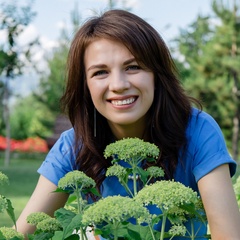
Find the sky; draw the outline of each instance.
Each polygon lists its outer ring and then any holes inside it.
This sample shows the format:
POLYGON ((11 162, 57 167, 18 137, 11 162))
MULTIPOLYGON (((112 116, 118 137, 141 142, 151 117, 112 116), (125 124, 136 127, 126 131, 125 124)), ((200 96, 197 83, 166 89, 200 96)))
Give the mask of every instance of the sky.
MULTIPOLYGON (((70 28, 70 16, 73 9, 77 7, 82 18, 83 21, 92 16, 94 11, 98 13, 104 11, 108 5, 109 0, 35 0, 33 6, 33 11, 35 11, 37 15, 20 37, 19 42, 20 46, 37 37, 41 43, 41 47, 37 50, 34 58, 38 63, 38 65, 42 70, 47 72, 47 67, 44 58, 47 52, 50 52, 53 47, 57 46, 57 42, 62 28, 70 28)), ((131 7, 132 12, 143 18, 149 23, 161 34, 167 45, 169 45, 171 40, 175 37, 179 35, 179 28, 185 28, 195 20, 198 14, 204 15, 211 14, 211 0, 125 0, 128 7, 131 7)), ((32 91, 37 86, 39 78, 35 73, 30 70, 18 81, 13 81, 12 86, 13 90, 22 95, 25 95, 32 91)), ((4 42, 4 33, 0 30, 0 44, 4 42)), ((124 0, 115 0, 117 3, 117 7, 121 7, 124 0)), ((20 4, 25 4, 27 0, 15 0, 14 2, 20 4)), ((0 0, 1 4, 4 0, 0 0)))

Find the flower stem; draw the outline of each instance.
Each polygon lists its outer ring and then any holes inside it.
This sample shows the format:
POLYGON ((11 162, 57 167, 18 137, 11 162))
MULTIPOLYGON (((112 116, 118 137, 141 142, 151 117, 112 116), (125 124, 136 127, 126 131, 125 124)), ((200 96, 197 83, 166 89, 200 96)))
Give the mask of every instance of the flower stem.
POLYGON ((150 224, 148 225, 152 236, 152 240, 156 240, 155 236, 154 235, 153 230, 150 224))
MULTIPOLYGON (((84 213, 83 212, 83 209, 81 205, 81 201, 80 198, 82 198, 80 192, 81 194, 81 189, 82 191, 81 187, 79 190, 79 187, 77 183, 75 185, 76 189, 75 193, 77 198, 78 212, 80 214, 84 213)), ((82 226, 80 226, 80 238, 81 240, 85 240, 86 239, 85 236, 85 232, 82 226)))
POLYGON ((161 230, 160 240, 163 240, 164 238, 165 228, 167 217, 168 216, 164 213, 163 212, 163 216, 161 230))
POLYGON ((191 222, 191 240, 194 240, 195 239, 194 232, 194 224, 192 219, 191 222))

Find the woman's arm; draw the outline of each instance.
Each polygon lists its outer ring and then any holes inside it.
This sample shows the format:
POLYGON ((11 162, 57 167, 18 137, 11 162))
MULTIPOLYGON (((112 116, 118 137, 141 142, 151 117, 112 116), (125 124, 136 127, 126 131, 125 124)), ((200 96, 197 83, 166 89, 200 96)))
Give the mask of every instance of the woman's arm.
POLYGON ((36 187, 32 195, 17 221, 17 231, 18 231, 26 235, 28 233, 33 233, 35 229, 35 227, 31 225, 29 225, 26 221, 27 216, 32 213, 35 212, 42 212, 46 213, 51 216, 53 216, 55 210, 56 210, 64 206, 68 198, 68 194, 62 193, 54 193, 52 192, 56 190, 57 186, 41 175, 40 176, 40 177, 36 187))
POLYGON ((199 180, 198 185, 199 189, 203 202, 206 212, 209 224, 212 240, 240 240, 240 213, 237 204, 230 176, 228 164, 224 164, 215 169, 211 172, 199 180))

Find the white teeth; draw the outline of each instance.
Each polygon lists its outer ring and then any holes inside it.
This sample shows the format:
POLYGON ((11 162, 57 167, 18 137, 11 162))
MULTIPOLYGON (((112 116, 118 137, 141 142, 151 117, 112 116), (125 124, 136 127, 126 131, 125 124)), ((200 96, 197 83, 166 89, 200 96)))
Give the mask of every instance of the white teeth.
POLYGON ((124 105, 130 104, 134 102, 135 100, 136 99, 132 97, 132 98, 121 100, 113 100, 111 101, 113 105, 119 106, 124 105))

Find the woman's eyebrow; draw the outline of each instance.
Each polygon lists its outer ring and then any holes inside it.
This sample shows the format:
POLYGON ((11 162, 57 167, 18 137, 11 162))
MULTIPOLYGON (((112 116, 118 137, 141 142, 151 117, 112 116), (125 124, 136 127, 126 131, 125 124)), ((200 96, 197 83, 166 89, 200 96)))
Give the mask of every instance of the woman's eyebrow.
MULTIPOLYGON (((86 70, 89 71, 95 69, 105 68, 108 66, 104 64, 96 64, 91 66, 86 70)), ((131 63, 136 62, 136 59, 135 58, 131 58, 123 62, 123 65, 127 65, 131 63)))
POLYGON ((95 64, 97 65, 93 65, 88 68, 87 71, 89 71, 93 69, 107 68, 105 67, 108 67, 104 64, 95 64))
POLYGON ((131 63, 136 62, 136 60, 133 56, 133 58, 131 58, 127 60, 123 63, 123 65, 127 65, 131 63))

